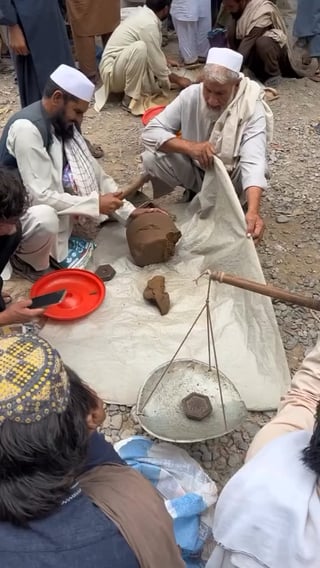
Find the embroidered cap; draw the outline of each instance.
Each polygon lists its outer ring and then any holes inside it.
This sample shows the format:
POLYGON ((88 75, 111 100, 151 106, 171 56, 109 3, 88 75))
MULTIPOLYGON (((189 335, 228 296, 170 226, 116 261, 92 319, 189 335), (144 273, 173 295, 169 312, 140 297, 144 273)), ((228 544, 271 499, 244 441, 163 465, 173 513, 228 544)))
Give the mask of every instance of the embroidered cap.
POLYGON ((43 339, 31 334, 16 334, 0 338, 0 425, 7 419, 19 423, 27 424, 37 422, 53 413, 59 414, 66 410, 69 397, 69 382, 66 370, 58 352, 43 339))
POLYGON ((54 83, 69 94, 84 101, 90 102, 94 92, 95 86, 84 74, 77 69, 64 64, 61 64, 50 76, 50 77, 54 83))
POLYGON ((243 62, 243 56, 239 53, 235 51, 228 48, 218 48, 214 47, 209 50, 206 62, 206 64, 212 64, 219 65, 237 73, 240 73, 243 62))

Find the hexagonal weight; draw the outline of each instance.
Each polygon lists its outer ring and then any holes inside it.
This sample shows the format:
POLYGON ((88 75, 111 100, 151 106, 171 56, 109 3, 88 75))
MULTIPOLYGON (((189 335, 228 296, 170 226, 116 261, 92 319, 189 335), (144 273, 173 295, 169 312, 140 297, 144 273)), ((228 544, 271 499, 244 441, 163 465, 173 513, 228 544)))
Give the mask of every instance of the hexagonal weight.
POLYGON ((212 405, 208 396, 193 392, 183 399, 182 400, 182 404, 183 410, 185 414, 189 419, 193 420, 200 421, 210 415, 213 411, 212 405))

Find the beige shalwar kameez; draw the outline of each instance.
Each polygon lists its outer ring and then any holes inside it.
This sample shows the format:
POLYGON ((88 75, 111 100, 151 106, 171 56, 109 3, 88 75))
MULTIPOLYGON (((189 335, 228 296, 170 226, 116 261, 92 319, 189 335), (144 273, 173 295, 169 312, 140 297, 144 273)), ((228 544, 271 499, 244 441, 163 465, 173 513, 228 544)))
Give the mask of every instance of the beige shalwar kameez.
POLYGON ((133 114, 141 114, 145 108, 142 99, 146 96, 154 95, 164 97, 163 101, 158 99, 155 104, 167 103, 167 97, 170 88, 169 77, 170 73, 165 56, 161 47, 162 41, 161 22, 154 12, 146 7, 138 7, 133 14, 124 20, 113 33, 104 50, 99 69, 103 85, 96 93, 95 97, 96 103, 95 107, 97 111, 101 110, 108 99, 110 93, 124 93, 133 100, 130 109, 133 114))
POLYGON ((120 0, 66 0, 68 16, 72 31, 76 53, 80 69, 89 78, 94 79, 96 74, 95 36, 101 36, 104 44, 105 45, 110 35, 120 23, 120 0))
MULTIPOLYGON (((53 134, 53 142, 48 152, 44 146, 42 137, 37 127, 28 120, 24 119, 18 119, 13 123, 8 132, 7 147, 10 154, 15 157, 21 177, 30 197, 31 205, 37 205, 41 208, 32 208, 28 210, 26 219, 27 227, 23 228, 23 237, 33 235, 35 231, 40 232, 48 228, 53 240, 50 244, 51 254, 58 262, 64 260, 68 252, 68 241, 72 231, 74 217, 81 215, 94 218, 99 220, 99 194, 95 191, 86 196, 74 195, 64 191, 62 180, 63 176, 63 151, 61 142, 53 134), (37 213, 30 216, 32 209, 37 213)), ((97 182, 100 194, 111 193, 117 191, 117 186, 114 180, 104 172, 95 159, 90 156, 92 166, 97 182)), ((125 224, 134 209, 132 204, 124 200, 123 205, 114 215, 116 219, 125 224)), ((32 263, 20 251, 20 256, 38 270, 42 268, 32 263)), ((43 260, 44 254, 39 252, 39 261, 43 260)))

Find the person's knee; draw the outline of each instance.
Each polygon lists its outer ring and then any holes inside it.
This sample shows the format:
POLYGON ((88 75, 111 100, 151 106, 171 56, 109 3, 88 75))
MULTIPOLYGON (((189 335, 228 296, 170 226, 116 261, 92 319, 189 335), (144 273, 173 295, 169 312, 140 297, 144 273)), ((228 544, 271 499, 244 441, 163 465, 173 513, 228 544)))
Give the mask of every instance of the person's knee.
POLYGON ((274 46, 272 38, 266 36, 262 36, 258 38, 257 39, 255 45, 256 52, 261 59, 265 59, 270 53, 270 51, 274 51, 274 46))
POLYGON ((59 221, 58 216, 55 210, 51 207, 47 205, 38 205, 28 208, 28 217, 34 224, 38 232, 41 232, 53 235, 56 235, 59 231, 59 221))
POLYGON ((157 154, 149 150, 145 150, 142 154, 141 157, 144 168, 144 169, 148 174, 153 175, 155 166, 157 161, 157 154))
POLYGON ((147 46, 145 42, 141 40, 137 40, 131 47, 133 53, 134 51, 135 55, 138 55, 142 58, 147 58, 148 53, 147 46))

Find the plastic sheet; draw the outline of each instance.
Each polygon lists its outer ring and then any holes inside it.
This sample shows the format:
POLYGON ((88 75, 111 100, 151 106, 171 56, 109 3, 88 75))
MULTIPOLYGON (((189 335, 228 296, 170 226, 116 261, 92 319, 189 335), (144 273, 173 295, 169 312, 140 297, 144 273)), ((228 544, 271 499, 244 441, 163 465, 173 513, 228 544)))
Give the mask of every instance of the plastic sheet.
MULTIPOLYGON (((190 210, 185 204, 176 205, 177 224, 183 235, 173 259, 165 265, 151 266, 142 269, 135 266, 130 259, 123 227, 113 222, 102 229, 97 240, 98 246, 94 255, 96 264, 111 263, 118 273, 107 286, 106 298, 99 310, 82 320, 64 325, 48 322, 41 333, 58 348, 66 362, 94 387, 106 401, 131 405, 136 403, 139 390, 150 374, 158 367, 171 359, 205 302, 208 283, 204 277, 196 284, 195 280, 205 269, 220 270, 262 282, 264 278, 253 242, 246 237, 244 216, 231 182, 221 162, 216 159, 214 168, 206 177, 200 197, 195 199, 190 210), (172 306, 168 314, 162 317, 156 308, 143 300, 143 291, 149 278, 160 273, 164 275, 172 306)), ((281 395, 289 384, 290 376, 271 301, 267 298, 222 284, 214 284, 212 288, 211 305, 219 366, 222 372, 234 383, 249 410, 267 410, 276 408, 281 395)), ((178 356, 208 362, 206 319, 204 314, 178 356)))

